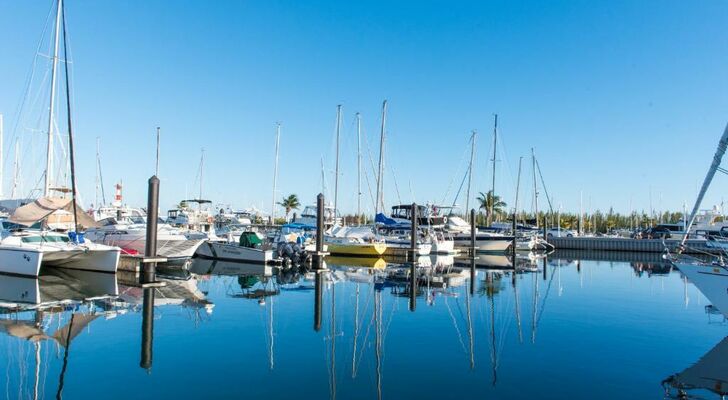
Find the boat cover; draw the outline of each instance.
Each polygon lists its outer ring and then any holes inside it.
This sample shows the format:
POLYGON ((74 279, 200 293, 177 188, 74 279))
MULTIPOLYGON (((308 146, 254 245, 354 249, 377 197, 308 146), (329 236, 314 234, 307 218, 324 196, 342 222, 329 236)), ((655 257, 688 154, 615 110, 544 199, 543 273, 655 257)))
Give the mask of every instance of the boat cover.
MULTIPOLYGON (((41 197, 33 202, 17 208, 8 221, 14 223, 25 226, 31 226, 40 221, 47 218, 55 212, 60 210, 65 211, 72 215, 73 211, 73 204, 71 198, 41 197)), ((98 226, 94 219, 83 211, 82 207, 77 203, 77 210, 76 221, 83 229, 98 226)), ((69 221, 55 221, 58 222, 72 222, 69 215, 69 221)), ((63 218, 59 214, 57 218, 63 218)))

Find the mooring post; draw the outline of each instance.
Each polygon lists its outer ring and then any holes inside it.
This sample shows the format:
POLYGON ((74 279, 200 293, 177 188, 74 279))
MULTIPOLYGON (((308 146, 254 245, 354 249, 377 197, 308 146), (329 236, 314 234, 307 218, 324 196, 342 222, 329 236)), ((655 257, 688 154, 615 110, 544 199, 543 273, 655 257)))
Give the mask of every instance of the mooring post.
POLYGON ((416 273, 417 275, 416 262, 412 262, 410 270, 410 283, 409 310, 413 313, 416 309, 416 304, 417 282, 417 278, 416 273))
POLYGON ((319 254, 323 252, 324 240, 324 232, 325 228, 324 219, 325 206, 324 201, 325 201, 323 193, 319 193, 317 197, 317 210, 316 229, 317 227, 316 236, 316 250, 319 254))
POLYGON ((140 366, 150 372, 152 366, 153 344, 154 307, 155 295, 155 288, 144 288, 143 293, 142 322, 141 362, 140 360, 140 366))
POLYGON ((544 215, 543 224, 543 238, 546 242, 547 240, 547 231, 546 222, 546 218, 544 215))
POLYGON ((319 332, 321 328, 322 315, 322 304, 323 282, 323 272, 319 270, 315 272, 315 290, 314 313, 314 331, 319 332))
POLYGON ((411 213, 411 241, 410 252, 413 262, 416 258, 417 252, 418 223, 418 212, 416 203, 412 203, 411 208, 412 206, 411 213))
MULTIPOLYGON (((159 194, 159 188, 160 180, 154 175, 148 181, 147 221, 146 233, 145 258, 155 258, 157 255, 157 233, 159 194)), ((150 283, 155 281, 156 262, 142 262, 142 271, 143 283, 150 283)))
POLYGON ((475 258, 476 250, 476 228, 475 213, 475 209, 471 209, 470 213, 471 227, 471 257, 475 258))

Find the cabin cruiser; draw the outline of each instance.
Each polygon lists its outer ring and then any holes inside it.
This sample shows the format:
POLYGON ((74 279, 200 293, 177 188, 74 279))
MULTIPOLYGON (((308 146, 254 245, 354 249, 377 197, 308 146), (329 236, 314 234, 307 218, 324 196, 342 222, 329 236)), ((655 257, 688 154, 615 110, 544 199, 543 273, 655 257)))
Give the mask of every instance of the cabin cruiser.
MULTIPOLYGON (((107 218, 98 222, 99 226, 90 228, 86 232, 86 237, 94 241, 120 247, 126 254, 144 254, 146 245, 146 219, 139 217, 129 217, 119 221, 114 218, 107 218)), ((204 239, 189 240, 182 230, 163 224, 159 224, 157 234, 157 255, 171 259, 182 259, 192 257, 204 239)))
MULTIPOLYGON (((509 236, 499 233, 480 231, 476 227, 475 247, 478 252, 505 252, 512 244, 513 236, 509 236)), ((455 243, 455 247, 468 248, 472 247, 471 229, 470 225, 463 219, 457 216, 451 215, 447 221, 446 230, 452 234, 455 243)))
MULTIPOLYGON (((291 222, 294 223, 316 227, 317 223, 317 206, 313 205, 314 206, 306 206, 300 216, 295 216, 291 222)), ((341 217, 332 205, 326 205, 324 208, 324 225, 326 229, 328 229, 336 225, 341 225, 341 217)))
MULTIPOLYGON (((86 239, 83 234, 72 231, 65 233, 48 230, 47 220, 64 219, 69 212, 73 215, 73 201, 69 199, 46 197, 42 197, 31 203, 16 209, 8 221, 16 227, 11 231, 4 231, 2 240, 0 240, 0 272, 17 275, 38 276, 41 266, 68 268, 90 271, 116 273, 121 250, 117 247, 94 243, 86 239), (57 212, 62 210, 63 214, 59 217, 57 212), (34 226, 38 229, 21 228, 34 226)), ((95 224, 91 217, 81 212, 77 212, 76 223, 78 227, 89 227, 95 224)))
MULTIPOLYGON (((448 220, 448 216, 440 215, 440 211, 436 206, 422 205, 417 205, 417 217, 419 226, 440 227, 444 227, 448 220)), ((392 207, 392 211, 390 217, 394 222, 401 224, 411 224, 412 218, 412 205, 397 205, 392 207)))

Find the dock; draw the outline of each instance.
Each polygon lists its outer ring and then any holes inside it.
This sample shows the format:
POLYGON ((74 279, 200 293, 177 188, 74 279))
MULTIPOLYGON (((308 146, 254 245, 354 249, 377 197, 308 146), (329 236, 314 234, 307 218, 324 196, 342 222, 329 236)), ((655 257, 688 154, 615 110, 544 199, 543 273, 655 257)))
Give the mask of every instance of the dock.
MULTIPOLYGON (((563 237, 561 238, 551 237, 546 240, 558 250, 608 251, 621 252, 648 253, 664 253, 666 248, 673 253, 680 244, 680 240, 674 239, 640 239, 609 237, 563 237)), ((686 248, 684 253, 695 254, 707 253, 716 254, 723 250, 717 248, 709 247, 706 240, 694 239, 690 239, 685 242, 686 248)))

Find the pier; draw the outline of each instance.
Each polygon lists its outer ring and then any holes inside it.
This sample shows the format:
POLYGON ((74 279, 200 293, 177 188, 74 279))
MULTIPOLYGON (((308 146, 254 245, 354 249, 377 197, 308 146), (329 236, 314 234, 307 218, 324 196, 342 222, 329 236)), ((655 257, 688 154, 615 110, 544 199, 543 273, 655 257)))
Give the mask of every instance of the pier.
MULTIPOLYGON (((564 237, 560 238, 550 237, 546 239, 558 250, 576 250, 599 251, 629 252, 646 253, 664 253, 666 248, 671 252, 674 252, 680 244, 680 240, 672 239, 663 240, 661 239, 640 239, 609 237, 564 237)), ((684 253, 693 254, 709 253, 714 254, 720 253, 722 249, 709 247, 706 240, 692 239, 686 240, 684 253)))

